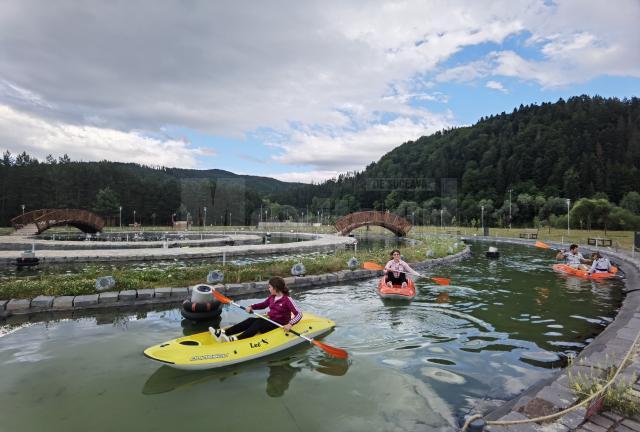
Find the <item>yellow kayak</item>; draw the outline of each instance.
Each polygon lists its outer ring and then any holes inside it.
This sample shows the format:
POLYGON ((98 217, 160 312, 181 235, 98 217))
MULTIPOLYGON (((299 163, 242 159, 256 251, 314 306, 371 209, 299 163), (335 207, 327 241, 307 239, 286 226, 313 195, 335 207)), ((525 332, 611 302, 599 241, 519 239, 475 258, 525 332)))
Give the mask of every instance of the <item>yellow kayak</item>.
MULTIPOLYGON (((144 355, 153 360, 174 368, 196 370, 217 368, 244 362, 272 354, 308 341, 291 333, 285 333, 280 327, 269 332, 241 340, 229 342, 219 342, 208 331, 178 338, 148 348, 144 351, 144 355)), ((330 332, 336 326, 333 321, 304 312, 302 320, 292 327, 294 331, 311 338, 330 332)))

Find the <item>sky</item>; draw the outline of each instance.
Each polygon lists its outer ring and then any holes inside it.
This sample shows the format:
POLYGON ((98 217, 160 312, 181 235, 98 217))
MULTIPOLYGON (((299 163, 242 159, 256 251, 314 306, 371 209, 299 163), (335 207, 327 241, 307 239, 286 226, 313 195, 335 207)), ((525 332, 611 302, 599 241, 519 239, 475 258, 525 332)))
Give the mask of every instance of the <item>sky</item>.
POLYGON ((0 151, 25 152, 42 160, 48 155, 86 161, 106 160, 195 169, 222 169, 238 173, 272 177, 287 181, 318 182, 348 171, 359 171, 400 144, 450 127, 472 125, 483 116, 508 112, 521 105, 538 104, 582 94, 621 98, 640 97, 640 0, 386 1, 355 0, 214 2, 210 1, 100 0, 5 0, 0 2, 0 151))

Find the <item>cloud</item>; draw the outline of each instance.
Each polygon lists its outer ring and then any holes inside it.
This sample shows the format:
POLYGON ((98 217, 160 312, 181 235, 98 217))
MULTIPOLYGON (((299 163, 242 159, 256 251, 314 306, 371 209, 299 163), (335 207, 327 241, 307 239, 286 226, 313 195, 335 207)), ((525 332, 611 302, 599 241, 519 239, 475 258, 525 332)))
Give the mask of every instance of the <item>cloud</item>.
POLYGON ((420 118, 399 117, 394 120, 384 124, 374 122, 362 130, 346 132, 336 135, 311 131, 297 131, 292 134, 287 142, 273 144, 284 151, 275 157, 276 161, 286 164, 311 166, 326 171, 340 170, 345 171, 362 169, 366 165, 377 160, 383 155, 403 142, 416 139, 442 129, 452 122, 447 115, 425 115, 420 118))
POLYGON ((210 151, 191 148, 188 142, 181 140, 151 138, 138 132, 125 133, 117 130, 90 126, 79 126, 39 119, 0 104, 0 140, 5 148, 15 154, 25 151, 30 155, 43 160, 49 154, 59 156, 66 152, 72 160, 83 160, 87 161, 106 160, 173 167, 196 168, 198 155, 209 155, 210 151))
POLYGON ((614 75, 640 78, 640 52, 636 46, 640 36, 640 28, 635 24, 640 18, 640 3, 632 0, 621 0, 614 8, 606 1, 583 2, 576 0, 568 0, 562 2, 534 5, 528 13, 519 17, 523 29, 531 34, 526 43, 529 49, 536 50, 540 58, 528 59, 514 50, 496 50, 479 59, 460 64, 440 72, 437 76, 439 82, 465 82, 472 83, 487 77, 507 76, 538 83, 542 88, 557 88, 585 82, 602 75, 614 75))
POLYGON ((498 90, 504 93, 508 93, 508 90, 504 87, 502 83, 501 83, 497 81, 491 80, 487 82, 485 86, 488 88, 498 90))
POLYGON ((23 124, 45 125, 26 135, 12 134, 12 146, 25 150, 37 145, 28 136, 43 134, 50 138, 46 148, 55 154, 65 151, 54 132, 74 137, 78 157, 123 158, 151 163, 168 160, 184 166, 194 166, 200 153, 186 142, 161 137, 162 128, 187 129, 218 137, 241 138, 272 133, 279 152, 276 162, 304 165, 318 171, 360 167, 401 143, 456 122, 444 106, 441 113, 425 113, 416 108, 423 103, 446 104, 450 96, 436 87, 445 82, 477 82, 500 83, 500 76, 535 82, 544 88, 568 85, 602 75, 639 76, 640 4, 635 0, 619 0, 613 8, 608 1, 565 0, 561 2, 500 0, 491 2, 434 0, 372 3, 362 0, 314 2, 263 2, 241 3, 194 1, 161 3, 151 0, 128 2, 24 1, 3 3, 0 25, 0 104, 22 114, 23 124), (493 52, 478 58, 467 58, 447 70, 442 65, 471 46, 493 47, 493 52), (92 151, 80 145, 80 136, 91 139, 91 148, 108 139, 122 143, 122 151, 92 151), (520 34, 526 36, 526 49, 536 54, 534 58, 507 43, 520 34), (150 143, 165 146, 176 155, 158 155, 150 143), (329 155, 311 147, 311 143, 325 146, 329 155), (145 149, 136 156, 129 153, 131 148, 145 149))

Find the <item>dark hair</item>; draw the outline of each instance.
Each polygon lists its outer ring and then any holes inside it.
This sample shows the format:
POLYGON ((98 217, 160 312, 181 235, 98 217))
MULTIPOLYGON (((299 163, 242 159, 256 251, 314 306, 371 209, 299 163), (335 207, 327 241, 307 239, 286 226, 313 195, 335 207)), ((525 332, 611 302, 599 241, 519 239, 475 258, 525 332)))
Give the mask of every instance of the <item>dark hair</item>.
POLYGON ((570 246, 570 250, 572 250, 578 248, 578 245, 576 244, 571 244, 570 246))
POLYGON ((397 252, 400 256, 401 254, 400 250, 396 249, 394 249, 390 252, 390 256, 394 256, 392 255, 397 252))
POLYGON ((592 254, 592 259, 597 259, 602 258, 602 255, 598 252, 597 251, 592 254))
POLYGON ((289 290, 285 283, 284 279, 283 278, 278 276, 273 276, 275 277, 270 278, 268 282, 268 284, 272 286, 276 291, 281 293, 285 295, 289 295, 289 290))

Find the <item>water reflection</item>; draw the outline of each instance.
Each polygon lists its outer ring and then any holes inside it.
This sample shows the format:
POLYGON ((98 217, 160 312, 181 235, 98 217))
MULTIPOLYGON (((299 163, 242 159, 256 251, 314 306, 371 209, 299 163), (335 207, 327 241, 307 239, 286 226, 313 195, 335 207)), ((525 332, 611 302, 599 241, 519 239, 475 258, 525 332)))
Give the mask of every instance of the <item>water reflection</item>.
POLYGON ((185 319, 181 320, 181 324, 182 330, 184 336, 189 336, 195 334, 204 332, 208 332, 208 327, 219 328, 222 318, 220 314, 219 316, 212 320, 207 321, 195 322, 191 320, 185 319))
MULTIPOLYGON (((143 387, 142 391, 143 395, 154 395, 197 386, 207 382, 216 381, 222 382, 230 378, 246 374, 255 374, 264 371, 264 367, 255 363, 250 363, 217 369, 198 371, 191 371, 175 369, 167 366, 161 366, 148 378, 143 387)), ((269 397, 277 398, 283 396, 287 391, 294 377, 302 371, 315 372, 332 376, 342 376, 346 374, 350 366, 350 362, 343 359, 324 358, 317 359, 307 358, 286 357, 280 360, 271 361, 266 365, 268 369, 265 391, 269 397)))
POLYGON ((281 365, 269 365, 269 375, 266 384, 266 392, 269 397, 282 397, 288 388, 291 381, 294 377, 301 369, 288 364, 283 364, 281 365))

